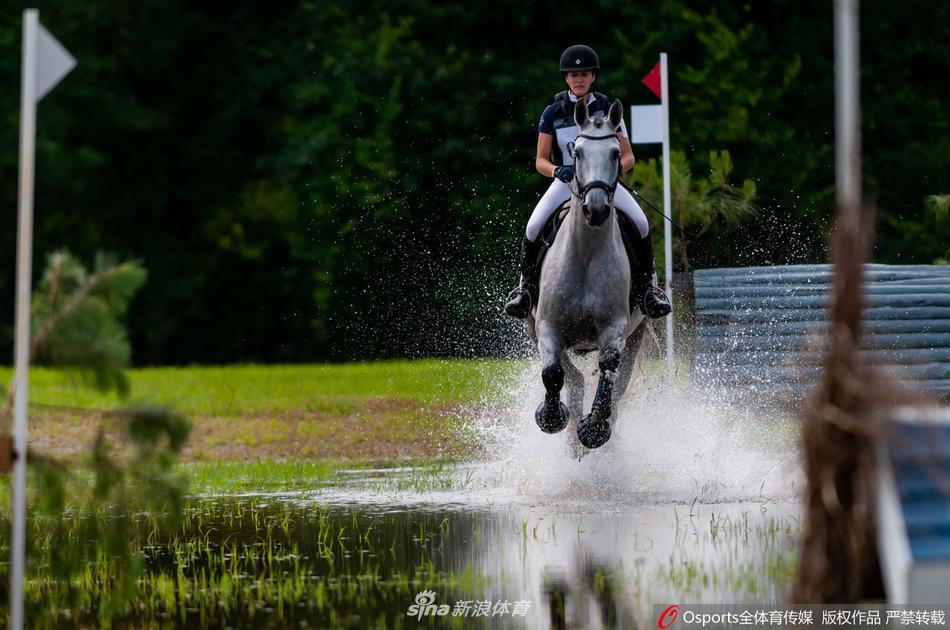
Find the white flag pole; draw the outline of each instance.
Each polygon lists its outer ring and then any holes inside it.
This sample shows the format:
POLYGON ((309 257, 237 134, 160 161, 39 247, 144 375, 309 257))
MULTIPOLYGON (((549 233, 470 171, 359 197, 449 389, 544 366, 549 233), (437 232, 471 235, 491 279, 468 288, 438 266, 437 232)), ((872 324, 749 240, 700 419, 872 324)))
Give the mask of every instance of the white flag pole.
POLYGON ((32 253, 36 116, 37 103, 64 77, 76 66, 76 60, 39 22, 38 10, 26 9, 23 13, 21 92, 20 166, 15 315, 14 438, 13 514, 11 538, 10 627, 18 630, 23 627, 24 619, 23 595, 25 574, 26 486, 28 435, 27 413, 29 384, 28 379, 30 347, 32 253))
POLYGON ((10 625, 14 630, 23 629, 23 599, 25 568, 25 502, 26 480, 28 376, 31 303, 31 281, 36 105, 38 10, 28 9, 23 12, 20 157, 15 331, 14 451, 15 455, 13 486, 13 511, 11 545, 10 625))
POLYGON ((861 162, 859 52, 858 0, 836 0, 834 6, 835 37, 834 41, 835 59, 836 127, 836 192, 837 202, 842 205, 861 205, 861 162))
MULTIPOLYGON (((660 53, 661 81, 662 123, 663 139, 662 143, 663 163, 663 186, 665 217, 664 222, 664 243, 665 289, 671 304, 673 303, 672 288, 672 256, 671 193, 669 119, 669 93, 667 53, 660 53)), ((667 376, 668 383, 672 385, 674 370, 673 358, 674 354, 673 341, 673 317, 672 313, 666 318, 666 354, 667 376)))

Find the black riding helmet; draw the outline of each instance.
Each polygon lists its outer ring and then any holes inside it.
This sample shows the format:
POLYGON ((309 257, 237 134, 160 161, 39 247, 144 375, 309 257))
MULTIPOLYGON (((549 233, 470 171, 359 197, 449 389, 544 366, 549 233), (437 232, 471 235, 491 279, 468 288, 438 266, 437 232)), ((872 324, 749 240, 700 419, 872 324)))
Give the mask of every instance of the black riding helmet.
POLYGON ((590 70, 594 72, 595 78, 599 73, 599 59, 597 53, 589 46, 579 44, 570 46, 563 52, 560 58, 560 70, 562 75, 574 71, 583 71, 590 70))

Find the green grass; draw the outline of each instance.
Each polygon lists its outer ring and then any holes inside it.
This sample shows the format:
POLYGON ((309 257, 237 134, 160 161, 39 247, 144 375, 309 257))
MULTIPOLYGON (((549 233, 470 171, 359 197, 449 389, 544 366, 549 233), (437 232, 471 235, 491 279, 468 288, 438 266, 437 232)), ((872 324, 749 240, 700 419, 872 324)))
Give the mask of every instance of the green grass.
MULTIPOLYGON (((204 460, 297 459, 400 460, 409 457, 453 457, 462 455, 468 442, 458 439, 459 421, 469 409, 505 400, 512 392, 511 380, 524 370, 525 362, 494 359, 472 360, 442 360, 428 359, 344 364, 140 368, 129 371, 132 404, 169 405, 192 420, 194 429, 183 457, 187 461, 204 460)), ((38 367, 30 371, 31 437, 49 455, 72 455, 92 438, 101 420, 98 413, 124 404, 113 394, 102 394, 84 386, 78 374, 38 367)), ((2 368, 0 378, 10 378, 10 368, 2 368)))
MULTIPOLYGON (((462 458, 477 454, 477 444, 461 436, 470 411, 488 404, 506 404, 517 389, 514 381, 528 369, 527 361, 494 359, 426 359, 342 364, 206 366, 147 368, 129 370, 133 403, 169 404, 192 420, 194 429, 182 459, 189 461, 305 460, 309 459, 395 461, 407 458, 462 458)), ((31 370, 32 438, 49 455, 74 455, 91 439, 100 420, 97 413, 74 412, 70 409, 108 410, 123 403, 113 394, 102 394, 83 387, 76 374, 39 367, 31 370)), ((647 379, 660 381, 665 368, 663 360, 649 359, 643 364, 647 379)), ((688 370, 679 362, 677 380, 688 380, 688 370)), ((10 368, 0 368, 0 379, 9 378, 10 368)), ((301 478, 312 480, 313 475, 304 471, 301 478)))
POLYGON ((285 491, 313 488, 333 481, 341 470, 370 467, 371 463, 364 460, 313 460, 290 459, 284 460, 230 461, 202 462, 180 465, 178 470, 188 476, 188 493, 197 494, 211 493, 218 494, 285 491))
POLYGON ((368 473, 360 477, 359 486, 362 490, 423 492, 430 490, 458 489, 469 482, 465 476, 455 474, 455 463, 449 460, 426 458, 416 458, 380 463, 365 459, 351 460, 290 458, 281 460, 269 459, 246 461, 218 461, 181 464, 177 470, 188 478, 188 494, 231 494, 311 490, 340 483, 344 479, 341 472, 359 470, 368 473), (372 468, 375 474, 368 474, 372 468))
MULTIPOLYGON (((471 474, 457 473, 457 464, 451 460, 420 457, 380 462, 363 459, 304 459, 300 458, 197 462, 177 464, 175 473, 187 479, 184 489, 187 495, 234 495, 317 490, 344 485, 351 490, 392 494, 394 500, 401 494, 465 489, 471 483, 471 474)), ((73 492, 66 497, 67 511, 80 511, 85 508, 88 497, 84 492, 73 492)), ((11 487, 7 484, 0 486, 0 513, 9 513, 12 503, 11 487)), ((90 488, 94 478, 88 470, 78 469, 74 471, 75 479, 90 488)), ((30 485, 31 493, 36 492, 36 486, 30 485)))
MULTIPOLYGON (((495 359, 473 360, 448 359, 426 359, 342 364, 298 365, 239 365, 219 367, 166 367, 129 370, 132 386, 131 400, 158 404, 169 404, 187 415, 226 416, 294 410, 346 412, 361 399, 372 397, 412 400, 429 404, 471 404, 492 393, 500 384, 523 368, 524 362, 495 359)), ((87 408, 112 408, 121 403, 114 394, 100 394, 83 387, 76 376, 45 368, 32 368, 29 397, 33 403, 87 408)), ((0 368, 0 382, 10 382, 11 368, 0 368)))

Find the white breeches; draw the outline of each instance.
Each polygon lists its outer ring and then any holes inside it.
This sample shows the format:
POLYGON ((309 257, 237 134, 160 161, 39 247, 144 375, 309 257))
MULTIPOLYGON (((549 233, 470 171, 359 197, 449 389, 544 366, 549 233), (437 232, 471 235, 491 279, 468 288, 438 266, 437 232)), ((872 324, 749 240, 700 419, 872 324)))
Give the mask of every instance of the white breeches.
MULTIPOLYGON (((538 238, 545 224, 553 213, 566 201, 570 199, 572 194, 569 185, 555 178, 534 209, 527 223, 525 234, 528 239, 533 242, 538 238)), ((616 209, 624 213, 635 225, 642 238, 647 236, 649 232, 649 224, 643 211, 628 190, 621 185, 618 185, 614 195, 614 204, 616 209)))

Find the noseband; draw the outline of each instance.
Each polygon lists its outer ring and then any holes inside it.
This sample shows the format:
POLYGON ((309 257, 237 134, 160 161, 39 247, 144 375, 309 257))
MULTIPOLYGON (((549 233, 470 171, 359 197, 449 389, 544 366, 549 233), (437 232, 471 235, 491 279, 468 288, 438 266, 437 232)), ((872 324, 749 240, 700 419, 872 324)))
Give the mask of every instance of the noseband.
MULTIPOLYGON (((615 191, 619 182, 620 172, 620 157, 618 154, 616 175, 612 183, 601 180, 595 180, 582 184, 579 180, 576 169, 574 179, 577 190, 572 189, 572 194, 583 202, 588 192, 594 189, 603 189, 607 195, 608 199, 608 204, 612 204, 615 191)), ((617 139, 616 134, 597 136, 593 136, 585 134, 579 134, 576 138, 584 138, 590 140, 596 140, 617 139)))

